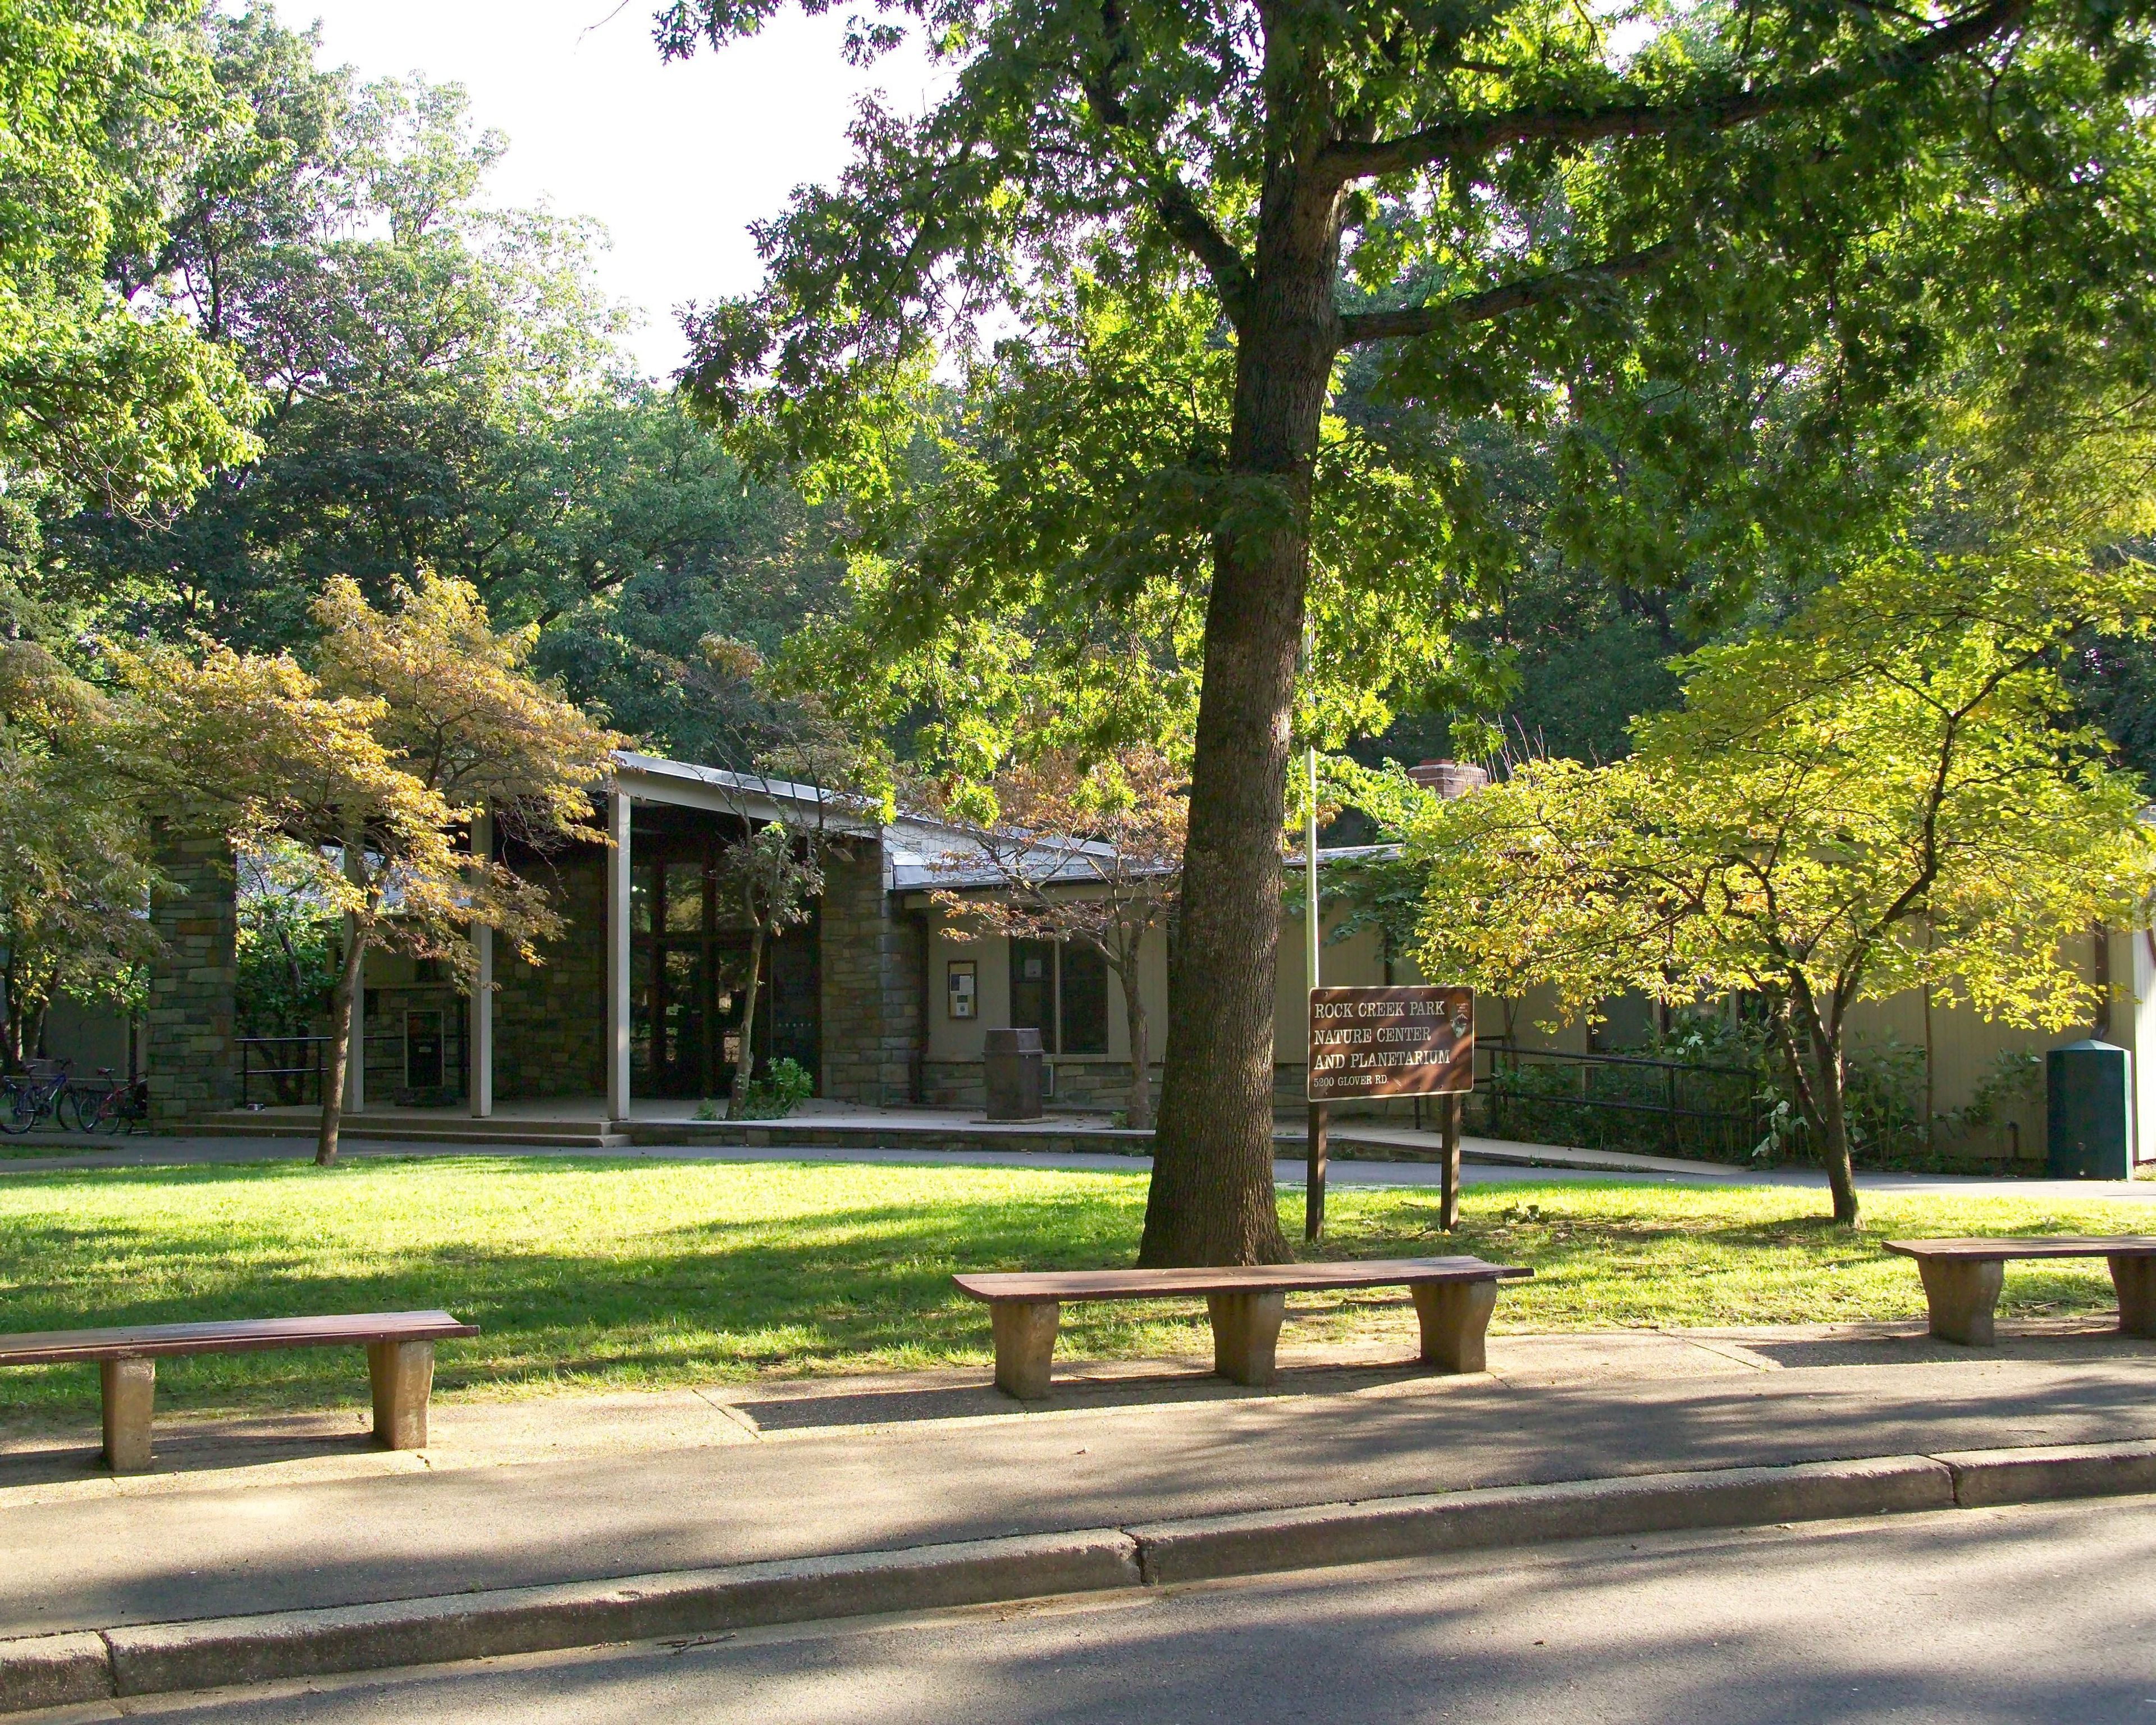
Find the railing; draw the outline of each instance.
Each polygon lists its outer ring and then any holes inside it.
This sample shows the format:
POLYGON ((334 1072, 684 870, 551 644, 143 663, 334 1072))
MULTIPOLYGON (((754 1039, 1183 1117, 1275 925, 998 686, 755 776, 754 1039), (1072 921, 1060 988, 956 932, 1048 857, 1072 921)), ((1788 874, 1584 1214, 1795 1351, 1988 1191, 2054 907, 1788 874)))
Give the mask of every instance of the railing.
POLYGON ((243 1037, 236 1040, 239 1058, 239 1104, 244 1108, 259 1106, 320 1106, 326 1050, 332 1039, 321 1036, 288 1036, 285 1037, 243 1037))
POLYGON ((1477 1076, 1473 1102, 1482 1132, 1490 1137, 1732 1162, 1745 1161, 1765 1130, 1761 1077, 1749 1068, 1624 1055, 1580 1054, 1493 1041, 1481 1042, 1476 1051, 1485 1069, 1477 1076))

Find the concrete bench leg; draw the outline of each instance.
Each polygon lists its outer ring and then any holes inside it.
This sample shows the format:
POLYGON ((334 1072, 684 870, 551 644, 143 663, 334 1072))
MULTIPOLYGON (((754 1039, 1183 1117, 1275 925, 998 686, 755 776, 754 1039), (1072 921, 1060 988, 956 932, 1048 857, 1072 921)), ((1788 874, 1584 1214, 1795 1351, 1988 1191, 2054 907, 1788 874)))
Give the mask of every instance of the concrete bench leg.
POLYGON ((1917 1260, 1928 1301, 1930 1333, 1938 1338, 1966 1345, 1989 1346, 1994 1344, 1994 1307, 2003 1286, 2004 1262, 1999 1260, 1963 1260, 1921 1258, 1917 1260))
POLYGON ((1044 1399, 1049 1394, 1052 1355, 1060 1322, 1060 1303, 1054 1301, 993 1301, 989 1307, 996 1361, 994 1382, 998 1389, 1018 1400, 1044 1399))
POLYGON ((377 1443, 393 1450, 414 1450, 426 1448, 429 1436, 429 1409, 434 1366, 433 1343, 388 1341, 367 1343, 372 1394, 374 1435, 377 1443))
POLYGON ((2121 1333, 2156 1340, 2156 1257, 2140 1255, 2112 1255, 2107 1258, 2119 1305, 2121 1333))
POLYGON ((1445 1373, 1479 1373, 1486 1369, 1486 1329, 1496 1303, 1498 1286, 1494 1279, 1466 1282, 1414 1284, 1410 1286, 1420 1325, 1422 1361, 1445 1373))
POLYGON ((1214 1373, 1245 1385, 1268 1385, 1276 1379, 1276 1354, 1277 1338, 1285 1315, 1285 1293, 1257 1291, 1210 1294, 1207 1296, 1214 1343, 1214 1373))
POLYGON ((116 1474, 143 1472, 151 1468, 151 1429, 157 1365, 152 1358, 109 1359, 100 1363, 105 1464, 116 1474))

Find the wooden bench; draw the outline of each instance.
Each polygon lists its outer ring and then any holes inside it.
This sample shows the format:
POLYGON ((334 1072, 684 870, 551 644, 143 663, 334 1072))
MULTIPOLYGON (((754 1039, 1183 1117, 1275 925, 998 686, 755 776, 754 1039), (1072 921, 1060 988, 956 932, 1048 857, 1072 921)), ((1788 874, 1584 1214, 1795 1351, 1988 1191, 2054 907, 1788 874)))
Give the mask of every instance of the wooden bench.
POLYGON ((363 1344, 367 1348, 372 1393, 374 1434, 379 1444, 394 1450, 425 1447, 435 1340, 477 1334, 477 1329, 441 1311, 163 1324, 0 1336, 0 1366, 94 1362, 100 1365, 105 1461, 116 1474, 147 1471, 151 1461, 151 1422, 157 1358, 316 1346, 363 1344))
POLYGON ((2002 1287, 2005 1261, 2017 1259, 2107 1258, 2119 1302, 2121 1332, 2156 1339, 2156 1236, 2046 1237, 1928 1239, 1887 1241, 1886 1250, 1915 1260, 1928 1299, 1931 1334, 1944 1340, 1984 1347, 1994 1343, 1994 1307, 2002 1287))
POLYGON ((1019 1399, 1039 1399, 1048 1394, 1051 1359, 1062 1303, 1204 1295, 1208 1301, 1214 1342, 1214 1372, 1237 1383, 1269 1384, 1276 1378, 1275 1354, 1287 1293, 1401 1286, 1409 1288, 1420 1322, 1422 1360, 1446 1373, 1485 1370, 1485 1337, 1499 1281, 1532 1276, 1527 1267, 1491 1265, 1473 1256, 1214 1268, 959 1274, 953 1280, 963 1291, 989 1304, 998 1389, 1019 1399))

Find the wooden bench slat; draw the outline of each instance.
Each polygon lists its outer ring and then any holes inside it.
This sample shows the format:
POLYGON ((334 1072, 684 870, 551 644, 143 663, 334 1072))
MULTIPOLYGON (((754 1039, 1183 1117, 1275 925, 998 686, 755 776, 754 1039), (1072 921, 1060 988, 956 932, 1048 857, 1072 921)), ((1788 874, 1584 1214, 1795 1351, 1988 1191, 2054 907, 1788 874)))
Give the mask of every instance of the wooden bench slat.
POLYGON ((1974 1237, 1889 1240, 1883 1243, 1887 1250, 1917 1260, 1928 1258, 1967 1260, 2156 1255, 2156 1236, 2121 1236, 1974 1237))
POLYGON ((383 1342, 433 1340, 478 1334, 477 1328, 440 1311, 428 1311, 130 1326, 0 1336, 0 1364, 38 1364, 383 1342))
POLYGON ((1088 1301, 1251 1292, 1299 1292, 1530 1277, 1533 1271, 1526 1266, 1494 1265, 1472 1256, 1239 1266, 1037 1272, 973 1272, 954 1276, 955 1284, 972 1296, 989 1301, 1088 1301))

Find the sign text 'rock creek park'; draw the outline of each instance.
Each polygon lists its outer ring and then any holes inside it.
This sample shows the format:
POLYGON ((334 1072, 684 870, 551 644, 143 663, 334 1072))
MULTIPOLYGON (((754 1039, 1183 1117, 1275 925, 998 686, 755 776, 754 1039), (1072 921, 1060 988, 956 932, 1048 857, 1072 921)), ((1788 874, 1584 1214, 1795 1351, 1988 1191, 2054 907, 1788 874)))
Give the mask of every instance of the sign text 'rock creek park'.
POLYGON ((1469 1091, 1472 1087, 1474 1007, 1472 990, 1455 986, 1318 988, 1311 991, 1306 1096, 1313 1102, 1469 1091))

